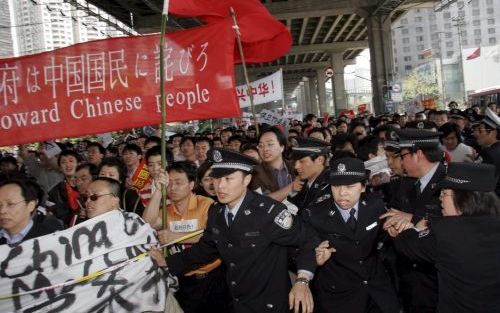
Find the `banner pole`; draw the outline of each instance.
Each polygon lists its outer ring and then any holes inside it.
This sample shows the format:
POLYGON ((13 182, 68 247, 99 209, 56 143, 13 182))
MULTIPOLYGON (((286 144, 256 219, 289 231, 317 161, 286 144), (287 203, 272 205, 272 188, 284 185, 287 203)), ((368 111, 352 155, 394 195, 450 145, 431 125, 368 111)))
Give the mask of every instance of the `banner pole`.
MULTIPOLYGON (((160 69, 159 73, 160 77, 160 91, 161 99, 160 97, 161 109, 161 165, 162 169, 166 169, 166 142, 165 138, 166 130, 166 118, 165 95, 164 54, 165 38, 166 28, 168 17, 168 12, 169 0, 164 0, 164 5, 163 9, 161 22, 160 43, 160 65, 160 69)), ((162 227, 164 230, 167 226, 167 200, 166 202, 167 192, 166 187, 162 184, 161 189, 162 198, 161 196, 162 223, 162 227)), ((167 257, 168 251, 165 246, 163 249, 163 255, 167 257)))
POLYGON ((255 110, 253 94, 251 88, 245 61, 240 35, 239 27, 237 23, 236 16, 234 9, 230 6, 230 12, 232 19, 233 23, 233 27, 235 31, 240 56, 244 73, 245 80, 247 88, 247 94, 249 94, 252 113, 255 125, 256 132, 256 136, 259 137, 259 126, 258 121, 255 110))

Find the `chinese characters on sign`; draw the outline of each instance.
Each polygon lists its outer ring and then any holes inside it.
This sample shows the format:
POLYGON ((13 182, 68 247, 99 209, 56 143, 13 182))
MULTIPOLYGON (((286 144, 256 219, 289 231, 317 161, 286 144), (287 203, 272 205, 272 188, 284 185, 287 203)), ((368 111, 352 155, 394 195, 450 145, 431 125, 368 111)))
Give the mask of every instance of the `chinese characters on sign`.
POLYGON ((266 123, 270 125, 280 125, 287 126, 288 124, 288 119, 285 117, 272 111, 265 109, 259 113, 259 122, 262 123, 266 123))
MULTIPOLYGON (((161 107, 159 89, 159 35, 115 38, 84 43, 45 53, 9 59, 0 59, 0 146, 91 134, 103 133, 119 129, 156 124, 160 122, 161 107)), ((168 34, 164 51, 165 81, 165 98, 168 122, 210 118, 239 116, 240 112, 235 93, 233 67, 234 32, 229 21, 189 30, 168 34)))
MULTIPOLYGON (((251 89, 251 93, 254 98, 254 105, 262 104, 273 101, 282 100, 283 98, 283 88, 282 69, 268 76, 250 83, 251 89)), ((250 93, 247 89, 246 85, 241 85, 236 88, 236 92, 241 108, 247 107, 251 105, 250 98, 250 93)))

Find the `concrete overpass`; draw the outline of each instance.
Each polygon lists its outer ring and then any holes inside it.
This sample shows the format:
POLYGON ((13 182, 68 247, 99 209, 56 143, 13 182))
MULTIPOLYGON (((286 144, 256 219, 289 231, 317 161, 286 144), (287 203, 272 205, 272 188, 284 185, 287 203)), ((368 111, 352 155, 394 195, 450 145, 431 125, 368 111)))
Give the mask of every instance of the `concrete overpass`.
MULTIPOLYGON (((328 67, 333 67, 332 85, 334 92, 334 102, 336 111, 346 108, 347 104, 343 75, 345 65, 352 63, 355 57, 365 48, 370 48, 371 74, 374 107, 378 114, 384 110, 383 88, 391 84, 393 72, 392 41, 391 36, 391 23, 402 15, 410 7, 431 5, 434 0, 260 0, 275 17, 288 27, 293 37, 293 47, 288 54, 273 62, 251 66, 249 70, 251 80, 264 76, 280 68, 284 69, 285 91, 288 99, 297 87, 301 90, 300 107, 303 111, 320 114, 329 110, 326 99, 324 70, 328 67)), ((87 1, 111 14, 140 33, 159 32, 163 0, 89 0, 87 1)), ((195 19, 183 19, 172 17, 169 20, 169 29, 189 28, 198 26, 202 23, 195 19)), ((238 84, 243 81, 240 70, 236 70, 238 84)), ((66 0, 75 4, 77 0, 66 0)))

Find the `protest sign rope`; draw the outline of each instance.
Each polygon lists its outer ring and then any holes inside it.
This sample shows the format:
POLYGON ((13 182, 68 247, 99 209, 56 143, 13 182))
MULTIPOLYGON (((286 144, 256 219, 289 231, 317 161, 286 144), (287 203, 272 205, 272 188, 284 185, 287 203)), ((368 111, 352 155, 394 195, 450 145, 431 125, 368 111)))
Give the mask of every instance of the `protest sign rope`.
MULTIPOLYGON (((57 284, 14 294, 4 295, 0 295, 0 301, 22 296, 32 294, 43 292, 54 289, 66 287, 72 285, 86 282, 131 264, 136 262, 140 262, 148 256, 149 256, 149 252, 144 252, 132 258, 103 269, 98 271, 95 271, 84 276, 75 278, 62 283, 57 284)), ((201 229, 200 230, 190 233, 177 239, 160 246, 159 248, 164 248, 171 245, 176 244, 202 234, 205 230, 201 229)))

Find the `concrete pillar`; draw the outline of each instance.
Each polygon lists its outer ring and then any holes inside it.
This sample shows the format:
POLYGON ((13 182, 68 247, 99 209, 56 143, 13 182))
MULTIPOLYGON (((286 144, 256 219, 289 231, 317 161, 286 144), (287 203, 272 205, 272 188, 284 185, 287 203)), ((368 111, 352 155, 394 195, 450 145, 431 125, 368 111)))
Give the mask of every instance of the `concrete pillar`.
POLYGON ((332 87, 334 95, 334 102, 335 114, 338 115, 339 110, 347 109, 347 102, 345 89, 344 74, 344 63, 343 56, 342 52, 332 52, 330 57, 332 67, 334 72, 332 83, 332 87))
POLYGON ((318 69, 316 73, 317 73, 316 78, 317 82, 318 98, 319 110, 319 114, 321 115, 326 112, 328 112, 328 106, 326 102, 326 97, 325 78, 325 74, 324 69, 318 69))
POLYGON ((305 98, 304 115, 310 113, 311 113, 312 109, 311 104, 311 95, 309 82, 309 78, 307 77, 303 77, 302 80, 304 88, 305 98))
POLYGON ((392 44, 392 38, 390 18, 389 16, 371 16, 366 18, 368 30, 368 36, 370 53, 371 69, 371 76, 373 99, 373 106, 376 114, 380 114, 385 112, 385 103, 383 89, 391 85, 393 69, 392 44))
POLYGON ((318 103, 317 98, 317 94, 316 81, 315 77, 309 77, 309 87, 310 95, 311 113, 318 115, 319 113, 318 103))
POLYGON ((306 97, 305 86, 304 82, 301 81, 299 84, 297 99, 298 107, 298 112, 302 112, 304 115, 307 114, 307 102, 306 97))

